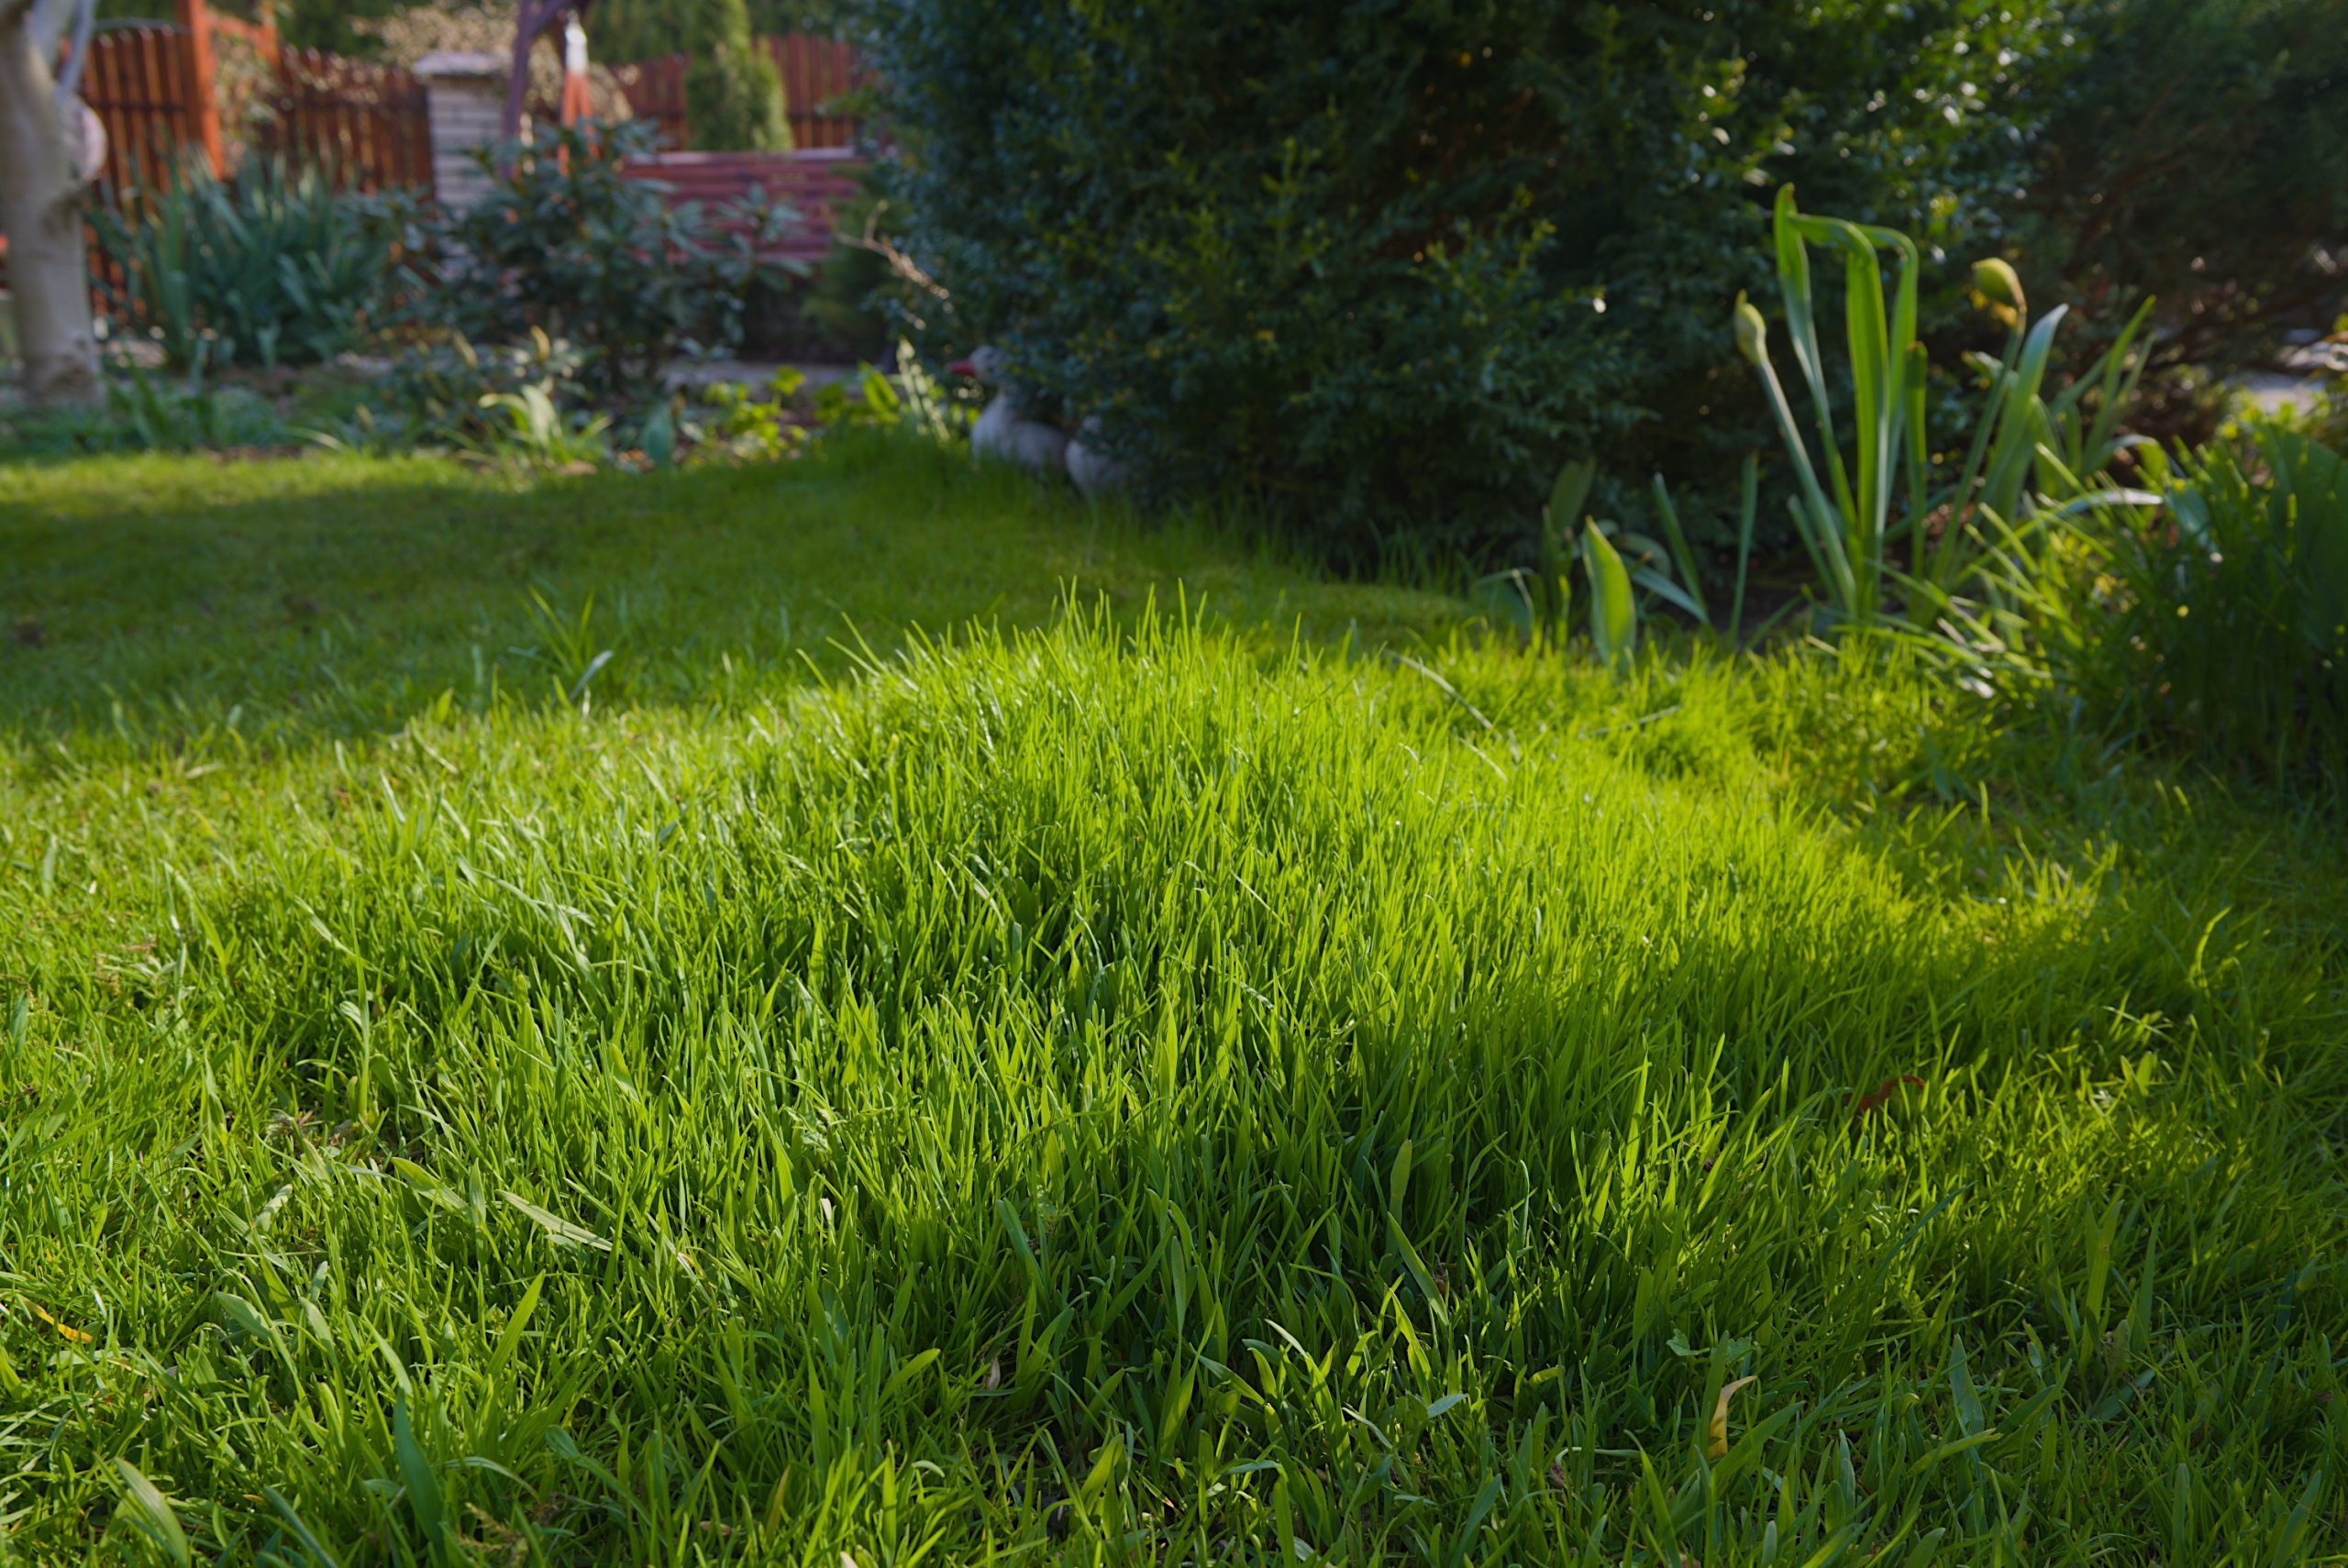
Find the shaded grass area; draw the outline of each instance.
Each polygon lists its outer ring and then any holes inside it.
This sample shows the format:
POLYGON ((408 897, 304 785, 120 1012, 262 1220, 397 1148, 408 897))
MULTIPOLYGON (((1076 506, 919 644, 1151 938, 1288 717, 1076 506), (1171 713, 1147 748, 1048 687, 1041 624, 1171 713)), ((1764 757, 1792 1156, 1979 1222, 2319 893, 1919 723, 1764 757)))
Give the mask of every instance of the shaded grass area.
POLYGON ((640 702, 695 700, 726 689, 736 668, 841 671, 860 646, 890 649, 908 626, 1032 625, 1048 621, 1069 590, 1130 609, 1181 581, 1214 621, 1409 641, 1445 625, 1458 607, 1431 594, 1330 584, 1221 543, 1211 523, 1142 529, 1124 513, 1045 503, 1015 475, 976 475, 942 452, 883 439, 843 439, 820 459, 777 466, 527 481, 429 458, 231 462, 164 456, 0 468, 9 569, 0 577, 0 743, 34 752, 54 745, 181 743, 213 729, 271 744, 383 733, 446 692, 470 710, 573 684, 597 651, 615 654, 590 694, 640 702))
POLYGON ((2336 820, 2146 766, 2087 736, 2009 734, 1888 653, 1654 659, 1625 682, 1480 639, 1439 599, 1327 584, 871 447, 830 467, 509 493, 440 468, 134 466, 13 477, 52 643, 12 655, 6 712, 20 764, 0 789, 0 1094, 12 1110, 0 1165, 0 1508, 21 1556, 75 1561, 180 1533, 194 1555, 299 1562, 1149 1560, 1203 1562, 2298 1562, 2342 1552, 2342 1111, 2347 855, 2336 820), (298 580, 346 601, 330 627, 279 624, 266 605, 298 580), (607 613, 624 631, 565 642, 526 595, 607 613), (866 630, 874 655, 842 653, 825 622, 769 627, 778 595, 866 630), (1146 602, 1178 576, 1229 616, 1206 626, 1146 602), (1064 577, 1108 590, 1110 604, 1055 614, 1064 577), (184 497, 142 524, 138 468, 184 497), (76 563, 73 515, 118 552, 76 563), (523 536, 551 558, 499 573, 523 536))

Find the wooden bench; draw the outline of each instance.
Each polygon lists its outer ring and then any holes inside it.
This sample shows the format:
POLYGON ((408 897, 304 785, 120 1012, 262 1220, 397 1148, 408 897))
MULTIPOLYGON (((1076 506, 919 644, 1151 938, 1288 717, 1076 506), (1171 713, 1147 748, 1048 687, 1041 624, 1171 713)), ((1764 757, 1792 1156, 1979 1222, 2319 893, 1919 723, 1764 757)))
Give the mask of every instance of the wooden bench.
POLYGON ((858 193, 865 161, 851 149, 814 149, 783 152, 664 152, 627 166, 623 172, 630 177, 664 182, 670 205, 699 203, 710 215, 756 187, 772 203, 790 205, 799 213, 798 221, 764 255, 819 265, 828 249, 838 213, 858 193))

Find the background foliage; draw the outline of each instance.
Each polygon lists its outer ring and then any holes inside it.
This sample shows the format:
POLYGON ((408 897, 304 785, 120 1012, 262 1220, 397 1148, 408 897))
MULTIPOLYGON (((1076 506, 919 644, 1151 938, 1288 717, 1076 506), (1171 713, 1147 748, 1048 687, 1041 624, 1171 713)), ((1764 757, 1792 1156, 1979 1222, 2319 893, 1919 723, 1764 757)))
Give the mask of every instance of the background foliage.
POLYGON ((696 204, 670 208, 656 183, 622 176, 621 166, 650 153, 654 133, 648 124, 634 122, 594 130, 542 127, 522 146, 482 160, 498 182, 477 204, 449 220, 443 235, 448 251, 464 259, 443 269, 418 314, 431 324, 484 342, 514 340, 532 327, 574 341, 586 356, 586 382, 622 403, 641 395, 674 352, 730 343, 738 332, 744 302, 754 285, 780 282, 781 269, 758 258, 755 244, 788 220, 785 207, 746 203, 707 215, 696 204))
POLYGON ((1807 207, 1905 228, 1925 242, 1924 326, 1940 361, 1988 342, 1952 284, 1979 254, 2011 257, 2043 305, 2076 301, 2066 354, 2085 364, 2149 293, 2162 301, 2145 418, 2204 436, 2214 381, 2272 354, 2284 329, 2322 324, 2341 292, 2348 224, 2348 0, 2084 0, 2000 7, 1946 0, 1916 6, 1472 5, 1436 0, 1267 14, 1224 0, 1110 14, 1058 3, 1004 17, 962 0, 873 0, 871 43, 892 86, 891 190, 913 248, 953 287, 959 309, 944 335, 1002 342, 1045 408, 1092 417, 1165 488, 1240 487, 1339 560, 1478 547, 1521 531, 1559 457, 1594 451, 1620 473, 1660 469, 1694 491, 1698 536, 1736 457, 1766 440, 1758 406, 1729 354, 1724 303, 1758 283, 1762 196, 1790 180, 1807 207))
POLYGON ((118 205, 93 204, 89 215, 102 248, 122 280, 108 288, 117 320, 152 337, 174 367, 314 363, 357 346, 381 326, 393 304, 419 213, 416 204, 403 191, 373 194, 336 191, 313 169, 292 170, 279 160, 252 156, 224 182, 199 160, 187 160, 161 190, 134 193, 118 205))
POLYGON ((896 210, 877 190, 878 181, 869 173, 860 191, 835 211, 833 238, 817 273, 800 296, 800 310, 834 351, 877 362, 894 344, 896 332, 909 315, 918 317, 936 299, 911 286, 892 265, 880 247, 893 247, 901 238, 896 210))
MULTIPOLYGON (((688 34, 706 25, 699 14, 703 0, 597 0, 585 21, 596 57, 615 62, 633 61, 680 51, 688 34)), ((831 0, 746 0, 746 25, 752 37, 803 31, 830 37, 841 29, 844 7, 831 0)))
POLYGON ((2212 380, 2266 359, 2286 329, 2324 326, 2348 269, 2348 0, 2091 0, 2076 9, 2074 26, 2091 45, 2067 80, 2046 127, 2021 242, 2033 279, 2054 284, 2083 311, 2085 332, 2108 337, 2146 294, 2158 298, 2159 345, 2144 417, 2158 426, 2207 436, 2216 409, 2212 380))
POLYGON ((611 62, 636 61, 683 51, 692 57, 685 83, 686 107, 694 147, 706 149, 770 149, 789 148, 791 138, 781 76, 771 58, 755 43, 758 33, 773 29, 757 26, 744 0, 604 0, 589 9, 587 24, 594 57, 611 62))
POLYGON ((2048 106, 2036 73, 2067 50, 2054 6, 1938 0, 1896 10, 1843 0, 1802 10, 1741 0, 1703 7, 1428 0, 1276 11, 1234 0, 1108 11, 1059 0, 1007 13, 967 0, 873 0, 871 46, 891 94, 892 190, 911 213, 913 245, 955 288, 960 333, 1006 346, 1023 377, 1085 415, 1165 485, 1229 485, 1248 492, 1330 555, 1346 561, 1503 534, 1524 517, 1560 452, 1646 430, 1647 445, 1701 444, 1693 425, 1719 399, 1728 298, 1756 277, 1767 192, 1792 179, 1809 204, 1901 226, 1963 253, 2005 241, 2002 215, 2026 182, 2032 133, 2048 106))
POLYGON ((2299 430, 2264 425, 2174 461, 2148 449, 2141 470, 2157 490, 2158 511, 2115 505, 2070 508, 2061 533, 2008 585, 2021 646, 2043 665, 2051 690, 2105 729, 2187 751, 2219 769, 2324 780, 2334 791, 2348 786, 2348 463, 2299 430))
POLYGON ((775 61, 756 42, 745 0, 694 0, 684 41, 692 57, 685 76, 684 94, 692 145, 704 149, 784 149, 792 145, 781 80, 775 61))

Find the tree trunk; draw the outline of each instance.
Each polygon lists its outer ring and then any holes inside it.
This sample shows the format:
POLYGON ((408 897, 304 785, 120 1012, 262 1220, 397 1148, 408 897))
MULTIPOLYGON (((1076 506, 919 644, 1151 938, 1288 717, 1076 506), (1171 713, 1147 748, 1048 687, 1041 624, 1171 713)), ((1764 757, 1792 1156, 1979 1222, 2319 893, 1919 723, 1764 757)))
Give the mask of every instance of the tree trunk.
POLYGON ((97 352, 90 300, 83 225, 50 71, 31 22, 30 0, 0 0, 0 231, 7 239, 6 273, 14 302, 28 396, 35 403, 90 402, 100 394, 97 352))

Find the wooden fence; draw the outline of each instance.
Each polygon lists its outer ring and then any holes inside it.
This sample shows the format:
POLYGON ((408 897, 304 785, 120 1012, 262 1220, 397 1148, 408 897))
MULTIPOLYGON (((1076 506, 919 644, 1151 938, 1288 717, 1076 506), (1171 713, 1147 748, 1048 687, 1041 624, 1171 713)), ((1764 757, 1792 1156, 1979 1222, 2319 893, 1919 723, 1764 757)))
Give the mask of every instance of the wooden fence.
POLYGON ((655 124, 663 148, 682 149, 687 138, 682 83, 690 58, 681 53, 651 60, 610 67, 614 79, 627 100, 632 117, 655 124))
POLYGON ((158 187, 167 180, 183 149, 200 145, 200 130, 192 110, 189 84, 194 67, 189 30, 174 24, 144 21, 109 27, 93 37, 80 92, 105 127, 106 152, 100 179, 105 189, 117 193, 138 187, 158 187))
POLYGON ((105 127, 108 153, 99 180, 106 200, 165 182, 181 158, 198 157, 225 175, 251 123, 250 144, 323 171, 339 184, 365 189, 431 183, 429 137, 424 88, 411 73, 395 68, 281 46, 272 20, 256 24, 213 13, 204 0, 177 0, 175 21, 111 25, 94 38, 81 94, 105 127), (246 69, 233 84, 224 80, 218 41, 225 37, 238 43, 246 69))
MULTIPOLYGON (((862 84, 864 76, 854 49, 845 42, 802 33, 763 37, 760 41, 774 60, 782 79, 785 104, 795 149, 804 150, 853 147, 859 124, 854 116, 834 112, 835 102, 862 84)), ((690 57, 679 54, 611 67, 636 118, 655 123, 665 147, 681 149, 690 141, 683 87, 690 57)))
POLYGON ((272 113, 265 145, 294 164, 316 167, 339 187, 373 191, 393 186, 431 187, 433 176, 426 90, 413 74, 398 68, 297 49, 284 51, 271 105, 272 113))
MULTIPOLYGON (((370 190, 404 186, 432 193, 433 167, 426 93, 416 77, 403 69, 282 46, 272 20, 251 23, 213 13, 205 0, 174 0, 175 20, 109 22, 94 37, 80 91, 104 127, 107 148, 98 180, 98 200, 117 206, 138 191, 161 189, 187 160, 199 159, 224 176, 241 154, 257 149, 321 171, 340 187, 370 190)), ((721 204, 756 185, 801 210, 801 220, 773 253, 812 262, 822 259, 836 209, 852 196, 861 165, 852 152, 858 122, 834 105, 864 80, 853 49, 839 41, 795 34, 763 39, 782 74, 796 153, 662 156, 629 173, 667 183, 670 200, 721 204)), ((614 68, 636 117, 655 121, 671 148, 682 145, 687 130, 682 91, 687 58, 680 55, 614 68)), ((122 282, 94 243, 89 258, 97 287, 122 282)), ((0 237, 0 281, 5 281, 6 240, 0 237)))
POLYGON ((863 83, 863 75, 854 50, 845 42, 802 33, 765 37, 761 41, 773 56, 782 77, 786 106, 791 121, 794 147, 802 150, 850 147, 855 142, 858 122, 854 116, 827 111, 835 102, 863 83))
MULTIPOLYGON (((81 91, 105 127, 108 146, 100 183, 112 195, 164 182, 180 158, 197 155, 223 174, 247 143, 316 167, 342 185, 368 190, 431 183, 428 116, 423 85, 406 70, 281 46, 272 18, 255 24, 214 12, 205 0, 174 0, 174 21, 111 23, 94 37, 81 91), (222 39, 235 41, 242 73, 223 70, 222 39)), ((761 39, 781 75, 794 146, 803 151, 853 147, 858 121, 835 105, 865 80, 855 50, 843 41, 796 33, 761 39)), ((689 139, 683 87, 689 57, 675 55, 612 68, 636 117, 655 122, 668 148, 683 148, 689 139)))

